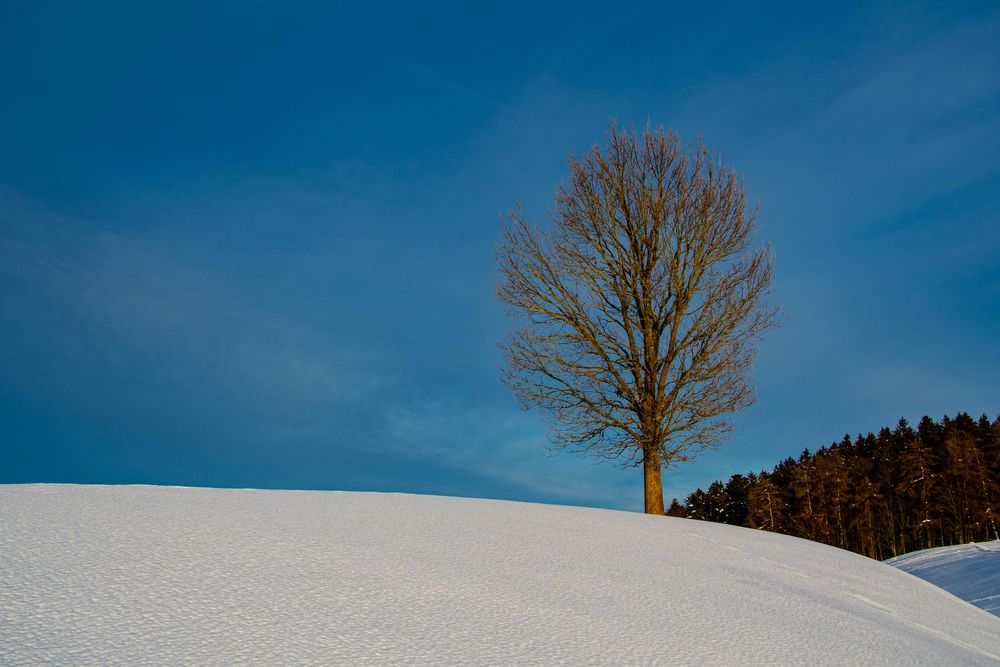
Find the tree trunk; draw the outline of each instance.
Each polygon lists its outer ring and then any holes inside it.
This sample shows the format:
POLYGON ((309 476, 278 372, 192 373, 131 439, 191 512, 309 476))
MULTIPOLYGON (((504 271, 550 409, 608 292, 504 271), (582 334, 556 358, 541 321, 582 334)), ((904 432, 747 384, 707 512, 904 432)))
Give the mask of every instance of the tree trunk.
POLYGON ((658 449, 651 450, 646 449, 643 457, 644 475, 645 501, 645 513, 650 514, 665 515, 662 485, 660 454, 658 449))

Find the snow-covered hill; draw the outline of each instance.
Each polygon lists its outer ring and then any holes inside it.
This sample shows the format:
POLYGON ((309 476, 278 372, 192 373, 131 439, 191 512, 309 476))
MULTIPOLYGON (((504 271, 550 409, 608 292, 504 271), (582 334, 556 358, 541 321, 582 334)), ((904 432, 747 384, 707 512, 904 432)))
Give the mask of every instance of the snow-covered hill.
POLYGON ((352 664, 894 664, 997 664, 1000 660, 1000 620, 904 572, 857 555, 790 537, 715 524, 610 511, 494 501, 390 494, 46 485, 0 486, 0 664, 285 663, 352 664))
POLYGON ((941 587, 966 601, 1000 617, 1000 540, 984 543, 944 547, 913 552, 885 562, 941 587))

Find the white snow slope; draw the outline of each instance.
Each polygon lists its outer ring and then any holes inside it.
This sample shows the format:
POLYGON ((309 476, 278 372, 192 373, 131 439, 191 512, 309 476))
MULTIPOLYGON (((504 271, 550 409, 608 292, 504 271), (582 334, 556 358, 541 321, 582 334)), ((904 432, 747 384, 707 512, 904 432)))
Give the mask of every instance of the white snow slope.
POLYGON ((0 664, 235 664, 626 664, 979 665, 1000 663, 1000 620, 915 577, 867 558, 796 538, 716 524, 613 511, 495 501, 396 494, 235 490, 128 486, 0 485, 0 664))
POLYGON ((943 547, 913 552, 884 562, 941 587, 964 600, 995 615, 1000 616, 1000 540, 984 543, 943 547))

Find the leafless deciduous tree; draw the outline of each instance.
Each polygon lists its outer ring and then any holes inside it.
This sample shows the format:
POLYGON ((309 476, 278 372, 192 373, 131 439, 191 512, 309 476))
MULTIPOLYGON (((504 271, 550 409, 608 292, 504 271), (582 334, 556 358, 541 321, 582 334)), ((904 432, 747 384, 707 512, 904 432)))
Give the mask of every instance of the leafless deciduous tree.
POLYGON ((662 468, 690 460, 706 448, 717 446, 733 426, 728 416, 755 401, 752 372, 756 341, 779 321, 778 309, 765 302, 772 279, 773 253, 769 247, 753 245, 758 212, 749 206, 741 178, 700 143, 693 147, 681 146, 676 133, 659 128, 641 132, 619 130, 613 123, 604 149, 597 145, 580 157, 570 157, 570 181, 556 190, 551 230, 529 226, 520 207, 509 215, 497 253, 500 273, 498 296, 516 320, 504 347, 506 362, 502 376, 525 408, 539 407, 554 419, 553 445, 644 466, 645 512, 663 515, 662 468))

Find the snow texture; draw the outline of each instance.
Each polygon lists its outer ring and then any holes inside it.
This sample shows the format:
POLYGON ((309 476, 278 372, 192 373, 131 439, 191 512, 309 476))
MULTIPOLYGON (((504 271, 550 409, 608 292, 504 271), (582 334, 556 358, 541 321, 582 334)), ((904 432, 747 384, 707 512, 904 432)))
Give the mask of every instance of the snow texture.
POLYGON ((943 547, 914 552, 885 561, 889 564, 938 586, 966 601, 995 615, 1000 616, 1000 540, 985 543, 943 547))
POLYGON ((0 664, 410 664, 636 664, 983 665, 1000 663, 1000 620, 913 576, 861 556, 792 537, 715 524, 613 511, 496 501, 395 494, 201 489, 176 487, 29 485, 0 487, 0 664))

